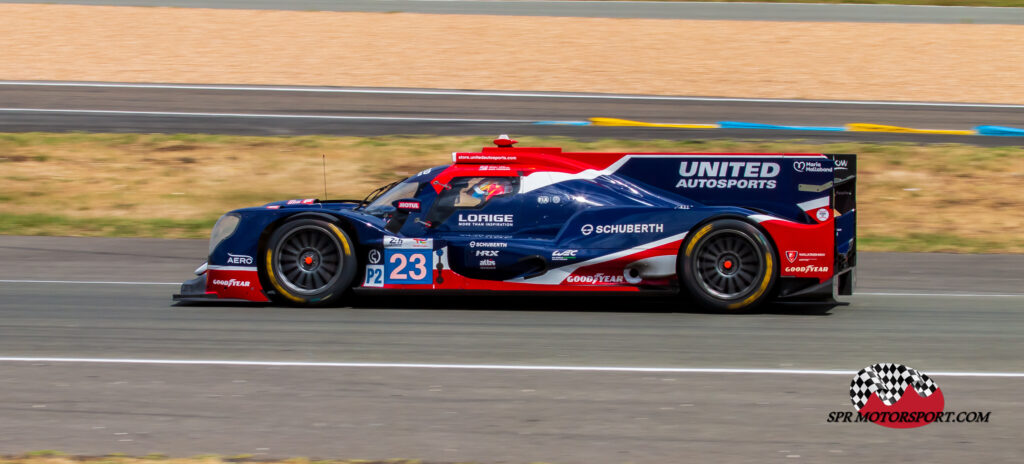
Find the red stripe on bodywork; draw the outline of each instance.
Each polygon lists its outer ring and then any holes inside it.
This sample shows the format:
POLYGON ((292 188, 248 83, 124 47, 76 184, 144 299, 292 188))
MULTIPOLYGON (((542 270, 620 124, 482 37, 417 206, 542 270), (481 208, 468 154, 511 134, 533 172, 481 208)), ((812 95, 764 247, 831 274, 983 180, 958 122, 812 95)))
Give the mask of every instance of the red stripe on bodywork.
POLYGON ((268 302, 269 300, 263 291, 257 271, 254 267, 253 270, 231 270, 209 269, 207 273, 207 293, 215 293, 219 299, 238 299, 256 302, 268 302))
POLYGON ((834 220, 830 217, 827 221, 812 225, 797 223, 785 220, 773 219, 766 220, 760 223, 770 234, 778 249, 781 276, 818 278, 819 283, 830 279, 834 274, 834 220))

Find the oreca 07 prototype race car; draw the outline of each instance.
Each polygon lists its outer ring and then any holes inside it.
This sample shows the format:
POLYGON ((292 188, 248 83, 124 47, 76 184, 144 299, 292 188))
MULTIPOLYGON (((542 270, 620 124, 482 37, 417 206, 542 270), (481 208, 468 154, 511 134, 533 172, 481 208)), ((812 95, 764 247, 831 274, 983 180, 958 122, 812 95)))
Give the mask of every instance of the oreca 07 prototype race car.
POLYGON ((232 211, 221 217, 212 230, 207 263, 197 270, 198 277, 183 284, 178 300, 239 300, 310 305, 342 304, 351 290, 418 291, 605 292, 680 291, 680 306, 694 304, 720 311, 746 311, 772 299, 831 302, 836 294, 852 294, 855 264, 855 155, 842 154, 738 153, 577 153, 554 148, 520 148, 504 135, 479 152, 453 154, 453 164, 429 169, 378 189, 362 200, 291 200, 232 211))

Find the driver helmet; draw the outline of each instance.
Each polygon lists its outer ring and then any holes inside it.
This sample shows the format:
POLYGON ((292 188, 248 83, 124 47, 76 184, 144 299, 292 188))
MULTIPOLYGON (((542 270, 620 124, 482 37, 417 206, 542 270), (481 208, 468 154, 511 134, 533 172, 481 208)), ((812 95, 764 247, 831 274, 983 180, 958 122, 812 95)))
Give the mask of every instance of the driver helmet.
POLYGON ((480 182, 473 187, 472 195, 474 198, 483 199, 483 201, 489 201, 492 197, 510 192, 510 186, 508 181, 500 179, 489 179, 480 182))

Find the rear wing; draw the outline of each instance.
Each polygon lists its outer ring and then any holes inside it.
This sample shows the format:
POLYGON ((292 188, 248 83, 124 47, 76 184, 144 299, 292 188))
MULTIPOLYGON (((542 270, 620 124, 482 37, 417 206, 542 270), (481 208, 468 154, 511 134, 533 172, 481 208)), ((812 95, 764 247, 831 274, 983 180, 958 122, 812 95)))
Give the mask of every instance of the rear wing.
POLYGON ((852 154, 827 154, 834 164, 833 173, 833 184, 830 205, 835 217, 835 271, 837 286, 837 293, 841 295, 851 295, 855 286, 856 248, 856 156, 852 154))

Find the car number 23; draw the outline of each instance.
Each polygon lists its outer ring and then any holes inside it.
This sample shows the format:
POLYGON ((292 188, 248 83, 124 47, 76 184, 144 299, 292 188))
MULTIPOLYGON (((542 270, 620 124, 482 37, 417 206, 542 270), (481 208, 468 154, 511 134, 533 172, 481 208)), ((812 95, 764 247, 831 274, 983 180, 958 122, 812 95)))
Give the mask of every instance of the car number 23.
POLYGON ((382 276, 384 284, 432 284, 432 277, 433 265, 429 250, 409 250, 397 249, 395 250, 385 250, 385 264, 371 271, 370 266, 367 267, 367 283, 377 283, 382 276), (369 280, 372 272, 375 281, 369 280))

